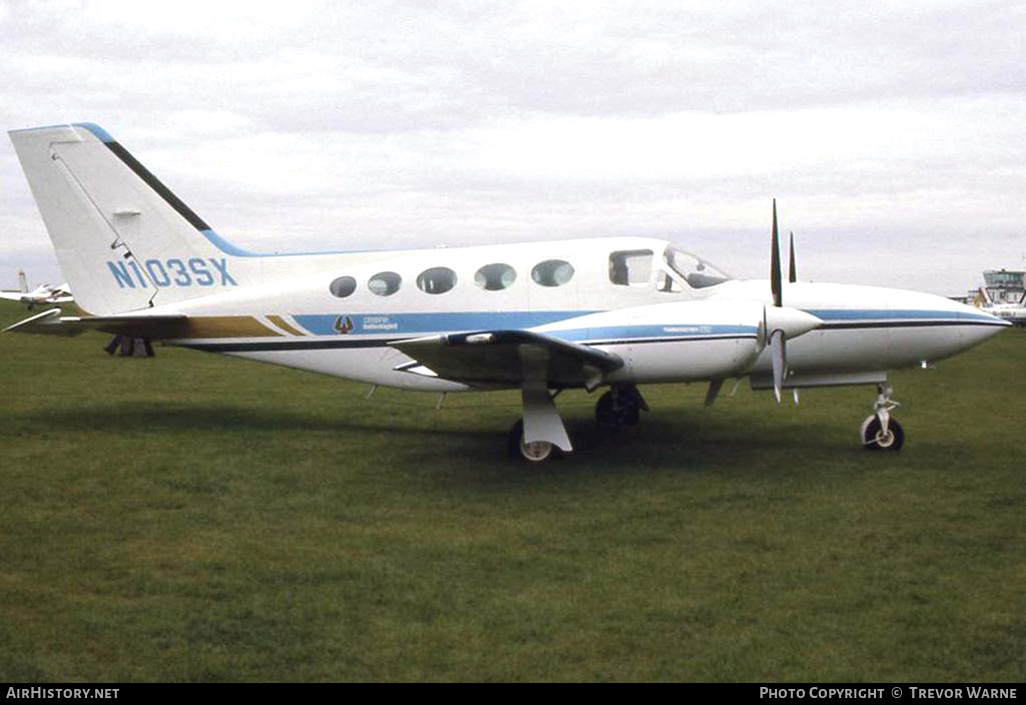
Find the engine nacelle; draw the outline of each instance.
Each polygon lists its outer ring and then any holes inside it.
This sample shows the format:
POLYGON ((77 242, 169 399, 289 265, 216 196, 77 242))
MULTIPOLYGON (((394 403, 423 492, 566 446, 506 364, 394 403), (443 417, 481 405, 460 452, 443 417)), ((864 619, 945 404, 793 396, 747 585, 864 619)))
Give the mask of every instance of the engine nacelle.
MULTIPOLYGON (((611 352, 623 359, 624 366, 609 375, 605 381, 612 383, 626 381, 639 383, 680 382, 728 378, 744 374, 754 363, 765 344, 766 307, 762 303, 746 301, 692 301, 650 305, 587 315, 539 327, 535 331, 611 352)), ((775 321, 783 325, 790 316, 777 316, 775 321)), ((805 314, 796 311, 796 319, 805 314)))

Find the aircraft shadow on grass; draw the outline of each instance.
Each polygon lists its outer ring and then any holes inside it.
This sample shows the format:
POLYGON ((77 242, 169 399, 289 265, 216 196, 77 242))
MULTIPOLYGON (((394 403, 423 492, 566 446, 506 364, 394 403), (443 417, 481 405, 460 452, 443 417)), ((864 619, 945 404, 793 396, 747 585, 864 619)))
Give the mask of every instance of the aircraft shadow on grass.
MULTIPOLYGON (((404 426, 402 410, 395 410, 395 415, 372 419, 253 408, 239 405, 155 407, 145 402, 122 402, 55 411, 25 413, 17 435, 52 433, 55 428, 68 433, 124 433, 137 435, 143 443, 148 435, 156 439, 192 433, 223 434, 227 438, 237 434, 255 435, 281 433, 338 434, 340 451, 351 445, 354 438, 387 435, 389 445, 406 451, 411 459, 437 457, 437 435, 445 435, 454 449, 483 463, 506 460, 495 448, 494 439, 504 430, 458 428, 458 418, 439 412, 436 426, 424 426, 422 415, 410 416, 413 422, 404 426)), ((653 414, 642 427, 614 430, 600 427, 590 418, 569 418, 566 425, 588 442, 586 451, 578 454, 582 466, 609 461, 621 464, 632 458, 650 468, 677 468, 707 461, 719 463, 786 452, 792 456, 799 447, 802 454, 836 456, 836 443, 830 437, 832 425, 811 420, 791 429, 782 429, 779 423, 748 418, 743 421, 749 433, 739 438, 736 433, 739 420, 731 416, 715 417, 696 411, 676 411, 653 414)))

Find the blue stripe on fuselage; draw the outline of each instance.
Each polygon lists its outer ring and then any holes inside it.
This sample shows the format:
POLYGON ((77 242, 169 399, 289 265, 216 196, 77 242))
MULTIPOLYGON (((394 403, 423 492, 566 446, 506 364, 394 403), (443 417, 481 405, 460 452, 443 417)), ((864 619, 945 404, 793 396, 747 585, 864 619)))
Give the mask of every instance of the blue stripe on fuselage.
POLYGON ((484 330, 527 329, 591 313, 590 311, 537 311, 533 312, 447 312, 358 314, 354 313, 299 315, 292 316, 302 327, 315 335, 339 335, 335 325, 338 317, 349 317, 353 322, 352 334, 385 334, 391 336, 413 334, 430 334, 484 330))
MULTIPOLYGON (((593 313, 586 311, 538 311, 534 312, 442 312, 420 313, 298 315, 292 316, 304 329, 317 336, 339 336, 338 320, 349 318, 353 324, 347 333, 357 335, 386 335, 392 338, 405 335, 422 335, 491 330, 524 330, 593 313)), ((609 340, 754 335, 757 331, 755 326, 719 325, 677 323, 671 324, 657 324, 586 327, 547 332, 552 337, 574 342, 609 340)))
POLYGON ((918 321, 926 322, 959 321, 974 321, 982 323, 994 323, 994 316, 984 313, 942 310, 902 309, 891 310, 883 309, 811 309, 801 309, 826 321, 842 321, 846 322, 859 321, 875 322, 879 323, 889 321, 897 322, 918 321))
POLYGON ((546 333, 553 337, 570 342, 595 343, 607 341, 626 342, 641 340, 705 338, 728 337, 732 338, 740 336, 753 337, 757 334, 757 326, 695 324, 649 325, 636 325, 608 326, 563 330, 546 333))
MULTIPOLYGON (((520 311, 516 312, 455 312, 300 314, 292 317, 304 328, 316 336, 335 336, 339 334, 336 324, 340 316, 354 321, 350 333, 356 335, 424 335, 485 330, 523 330, 589 314, 596 311, 520 311)), ((753 326, 723 325, 695 325, 681 323, 677 324, 604 326, 553 331, 547 334, 566 340, 577 342, 593 340, 703 336, 749 335, 757 332, 753 326)), ((892 322, 897 326, 911 322, 932 323, 937 325, 956 324, 960 322, 994 323, 1000 321, 989 315, 950 311, 924 310, 808 309, 808 313, 817 316, 827 322, 863 322, 881 324, 892 322)))

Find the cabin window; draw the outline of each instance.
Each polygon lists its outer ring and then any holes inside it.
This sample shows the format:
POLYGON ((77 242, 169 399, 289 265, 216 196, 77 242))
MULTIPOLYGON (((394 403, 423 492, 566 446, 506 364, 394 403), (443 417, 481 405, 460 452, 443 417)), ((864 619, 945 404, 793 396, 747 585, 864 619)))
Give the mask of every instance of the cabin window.
POLYGON ((357 285, 355 279, 350 276, 342 276, 332 281, 329 286, 329 290, 332 295, 339 298, 344 298, 350 296, 355 290, 357 285))
POLYGON ((652 250, 636 250, 634 251, 620 251, 611 253, 609 259, 609 278, 613 284, 621 286, 647 286, 651 277, 653 254, 652 250))
POLYGON ((574 269, 571 264, 563 260, 554 259, 541 262, 532 269, 532 277, 533 281, 542 286, 549 287, 557 287, 567 284, 572 278, 574 274, 574 269))
POLYGON ((452 289, 456 284, 457 280, 456 273, 452 270, 445 267, 436 267, 424 271, 417 277, 416 284, 423 291, 430 294, 442 294, 452 289))
POLYGON ((399 274, 389 271, 385 271, 374 275, 368 282, 368 288, 374 294, 380 296, 390 296, 399 290, 402 280, 399 274))
POLYGON ((501 263, 495 263, 482 266, 475 274, 474 281, 477 286, 487 291, 496 291, 508 288, 516 281, 516 271, 509 265, 501 263))

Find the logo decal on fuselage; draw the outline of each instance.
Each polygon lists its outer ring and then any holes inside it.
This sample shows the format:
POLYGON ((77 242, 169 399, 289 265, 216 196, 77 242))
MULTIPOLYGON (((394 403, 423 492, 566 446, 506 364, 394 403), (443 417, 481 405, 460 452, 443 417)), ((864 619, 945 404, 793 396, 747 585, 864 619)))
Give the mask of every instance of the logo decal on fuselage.
POLYGON ((119 288, 149 288, 151 284, 159 288, 175 287, 184 288, 195 286, 203 287, 220 286, 238 286, 237 282, 229 272, 226 259, 192 257, 186 260, 174 258, 164 260, 154 259, 145 260, 141 265, 134 259, 123 261, 107 261, 107 265, 119 288))
POLYGON ((349 316, 340 316, 335 320, 334 329, 340 334, 348 334, 353 330, 354 326, 352 318, 349 316))

